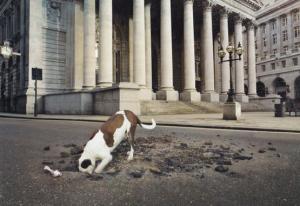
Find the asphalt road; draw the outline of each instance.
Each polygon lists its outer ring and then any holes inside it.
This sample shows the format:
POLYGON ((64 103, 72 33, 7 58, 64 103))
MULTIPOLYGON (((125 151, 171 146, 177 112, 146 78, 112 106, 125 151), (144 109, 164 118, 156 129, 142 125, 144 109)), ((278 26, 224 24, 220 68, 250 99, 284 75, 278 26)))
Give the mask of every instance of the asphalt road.
POLYGON ((61 121, 10 119, 0 119, 0 205, 27 205, 31 206, 40 205, 167 205, 219 205, 223 206, 246 205, 300 205, 300 135, 291 133, 279 133, 202 129, 163 127, 157 127, 154 131, 137 130, 137 137, 170 135, 174 138, 188 141, 188 143, 208 140, 218 143, 225 143, 238 145, 253 153, 253 159, 248 161, 242 161, 230 166, 230 170, 240 175, 230 177, 224 173, 215 172, 211 169, 207 169, 204 178, 187 174, 181 175, 162 176, 148 175, 137 179, 122 175, 106 176, 98 181, 91 181, 83 174, 76 172, 65 172, 61 178, 54 178, 43 172, 42 161, 46 158, 54 158, 58 156, 55 149, 61 145, 73 143, 83 145, 92 131, 99 127, 100 123, 61 121), (258 153, 258 149, 266 146, 270 141, 277 151, 267 151, 263 154, 258 153), (50 151, 44 152, 43 147, 50 146, 50 151))

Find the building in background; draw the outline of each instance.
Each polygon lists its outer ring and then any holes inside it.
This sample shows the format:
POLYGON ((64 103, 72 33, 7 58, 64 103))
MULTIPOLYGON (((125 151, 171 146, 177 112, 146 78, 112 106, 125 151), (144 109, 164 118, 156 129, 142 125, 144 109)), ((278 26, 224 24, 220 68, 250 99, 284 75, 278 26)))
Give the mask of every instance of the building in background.
POLYGON ((235 87, 237 100, 241 102, 248 102, 248 97, 245 93, 246 84, 249 96, 256 96, 255 55, 254 25, 256 12, 261 8, 262 4, 256 0, 138 0, 131 1, 114 0, 0 0, 0 41, 9 40, 15 51, 22 53, 22 57, 13 57, 6 61, 1 60, 0 82, 1 88, 0 111, 10 112, 33 113, 34 82, 31 78, 31 68, 36 67, 43 69, 43 80, 38 82, 39 108, 40 112, 78 114, 110 114, 119 109, 128 108, 140 113, 140 101, 151 101, 155 99, 171 101, 192 101, 225 102, 229 87, 229 64, 219 64, 217 53, 220 43, 226 48, 231 41, 236 47, 240 41, 246 52, 242 57, 247 61, 246 74, 243 61, 235 63, 234 70, 235 87))
POLYGON ((256 18, 258 26, 256 32, 256 47, 257 69, 257 80, 258 96, 264 96, 267 94, 278 94, 285 98, 288 94, 292 98, 300 99, 300 0, 277 0, 267 5, 258 12, 256 18))

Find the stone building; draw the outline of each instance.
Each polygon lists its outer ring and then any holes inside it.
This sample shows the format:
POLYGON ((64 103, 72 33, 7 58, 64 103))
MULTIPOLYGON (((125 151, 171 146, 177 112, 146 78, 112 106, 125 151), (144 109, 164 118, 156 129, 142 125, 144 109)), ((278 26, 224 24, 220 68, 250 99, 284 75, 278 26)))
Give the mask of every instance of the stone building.
POLYGON ((21 57, 12 57, 6 61, 2 59, 0 77, 1 92, 0 101, 0 110, 10 112, 33 113, 34 83, 31 76, 32 67, 37 67, 43 69, 43 80, 38 82, 39 108, 41 112, 55 113, 98 114, 110 114, 119 109, 132 109, 138 114, 140 110, 140 101, 164 100, 197 102, 201 101, 216 102, 224 102, 229 88, 229 63, 219 64, 218 50, 220 43, 226 48, 230 41, 236 46, 240 42, 246 51, 243 57, 244 61, 237 61, 233 66, 234 85, 236 92, 236 99, 241 102, 248 102, 248 97, 245 93, 245 84, 249 97, 256 97, 256 82, 254 25, 256 12, 263 5, 257 0, 120 0, 0 0, 0 41, 9 40, 16 51, 21 53, 21 57))
POLYGON ((256 45, 257 67, 257 78, 258 96, 264 96, 267 94, 278 94, 285 98, 286 94, 292 98, 300 99, 300 21, 300 0, 281 0, 279 1, 274 1, 260 10, 257 14, 257 23, 258 25, 256 33, 256 45))

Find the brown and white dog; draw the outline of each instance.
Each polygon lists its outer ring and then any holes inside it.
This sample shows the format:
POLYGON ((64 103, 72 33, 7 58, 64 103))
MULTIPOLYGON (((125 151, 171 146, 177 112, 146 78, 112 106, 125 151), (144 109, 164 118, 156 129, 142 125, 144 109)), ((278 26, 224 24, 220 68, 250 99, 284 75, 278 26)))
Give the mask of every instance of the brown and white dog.
POLYGON ((126 110, 124 111, 120 111, 116 113, 107 120, 101 127, 90 139, 87 143, 81 156, 79 160, 79 171, 88 173, 92 174, 96 165, 96 160, 102 160, 95 169, 95 173, 101 173, 105 167, 112 159, 111 153, 124 139, 128 140, 131 148, 128 153, 128 159, 129 161, 133 159, 134 150, 133 148, 135 131, 138 124, 145 129, 153 129, 157 126, 155 122, 152 118, 152 125, 148 125, 142 124, 138 117, 131 111, 126 110))

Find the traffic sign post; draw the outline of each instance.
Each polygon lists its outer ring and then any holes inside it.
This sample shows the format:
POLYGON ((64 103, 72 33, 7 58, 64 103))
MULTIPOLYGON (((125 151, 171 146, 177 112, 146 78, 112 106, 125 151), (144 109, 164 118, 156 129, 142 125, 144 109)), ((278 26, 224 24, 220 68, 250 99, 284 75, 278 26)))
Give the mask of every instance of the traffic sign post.
POLYGON ((32 68, 32 80, 35 80, 35 95, 34 110, 34 116, 36 117, 38 114, 38 110, 37 95, 37 80, 42 80, 42 69, 38 68, 32 68))

